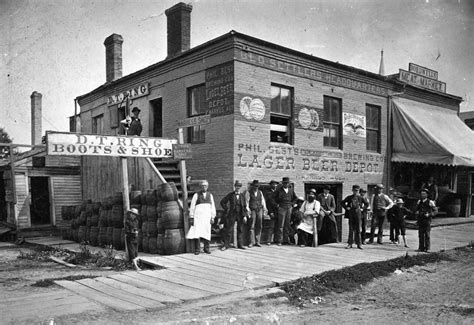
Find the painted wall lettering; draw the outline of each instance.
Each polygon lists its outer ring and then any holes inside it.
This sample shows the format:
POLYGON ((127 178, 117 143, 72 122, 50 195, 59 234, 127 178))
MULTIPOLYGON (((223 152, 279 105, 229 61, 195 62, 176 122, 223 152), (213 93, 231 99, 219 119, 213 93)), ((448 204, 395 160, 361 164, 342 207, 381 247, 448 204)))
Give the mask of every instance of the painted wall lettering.
POLYGON ((234 66, 232 61, 212 68, 207 70, 205 74, 206 101, 208 108, 208 113, 211 117, 232 114, 234 113, 234 105, 233 101, 234 95, 234 66))

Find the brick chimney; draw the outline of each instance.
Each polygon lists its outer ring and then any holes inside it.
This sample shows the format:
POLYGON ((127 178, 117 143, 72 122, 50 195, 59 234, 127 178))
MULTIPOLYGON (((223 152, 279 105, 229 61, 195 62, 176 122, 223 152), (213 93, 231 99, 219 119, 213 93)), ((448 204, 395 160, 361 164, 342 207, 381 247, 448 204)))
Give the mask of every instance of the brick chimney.
POLYGON ((190 37, 191 17, 192 5, 181 2, 166 10, 165 13, 167 17, 167 40, 168 54, 167 58, 170 58, 190 49, 190 37))
POLYGON ((122 77, 122 47, 123 39, 121 35, 113 34, 105 39, 104 43, 106 50, 106 82, 110 82, 122 77))
POLYGON ((31 145, 42 145, 42 94, 35 91, 30 95, 31 101, 31 145))

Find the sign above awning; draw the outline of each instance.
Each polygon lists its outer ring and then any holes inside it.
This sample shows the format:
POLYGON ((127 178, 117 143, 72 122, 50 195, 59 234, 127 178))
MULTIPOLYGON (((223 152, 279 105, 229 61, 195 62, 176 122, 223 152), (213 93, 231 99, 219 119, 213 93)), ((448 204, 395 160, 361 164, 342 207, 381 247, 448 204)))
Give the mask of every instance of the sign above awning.
POLYGON ((449 109, 401 98, 393 99, 393 139, 392 162, 406 162, 449 165, 456 166, 470 166, 474 167, 474 132, 457 116, 457 111, 449 109))

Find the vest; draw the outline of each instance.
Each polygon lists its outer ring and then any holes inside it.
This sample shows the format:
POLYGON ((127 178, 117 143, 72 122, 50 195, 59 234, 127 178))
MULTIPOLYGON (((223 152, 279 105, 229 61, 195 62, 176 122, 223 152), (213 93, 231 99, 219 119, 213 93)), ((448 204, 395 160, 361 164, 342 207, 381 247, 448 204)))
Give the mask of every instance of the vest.
POLYGON ((373 203, 374 209, 383 209, 385 206, 386 208, 386 202, 385 198, 383 194, 378 194, 380 195, 375 195, 374 198, 373 203))
POLYGON ((202 192, 201 191, 197 193, 198 197, 197 198, 196 205, 203 204, 211 204, 211 193, 209 192, 207 192, 207 196, 205 199, 202 192))
POLYGON ((256 196, 255 193, 253 191, 249 191, 249 206, 250 210, 260 210, 262 207, 262 203, 261 205, 262 199, 262 192, 259 190, 258 189, 256 196))

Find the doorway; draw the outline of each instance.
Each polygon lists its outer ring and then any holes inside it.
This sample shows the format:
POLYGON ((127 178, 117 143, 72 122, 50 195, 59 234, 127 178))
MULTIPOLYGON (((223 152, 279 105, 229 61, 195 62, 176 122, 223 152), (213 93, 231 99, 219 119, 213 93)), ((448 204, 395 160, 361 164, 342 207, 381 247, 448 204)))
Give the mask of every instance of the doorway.
POLYGON ((31 225, 50 225, 51 223, 50 195, 49 186, 49 177, 30 177, 30 192, 31 202, 30 207, 31 225))
POLYGON ((321 183, 305 183, 304 185, 305 199, 311 188, 317 191, 317 196, 322 193, 323 193, 323 189, 326 185, 330 187, 330 193, 334 196, 336 203, 336 212, 341 212, 341 208, 340 203, 342 200, 342 184, 337 184, 331 183, 333 184, 321 183))
POLYGON ((151 128, 150 133, 152 137, 163 137, 163 127, 162 106, 162 98, 160 98, 150 101, 151 108, 150 113, 150 126, 151 128))

